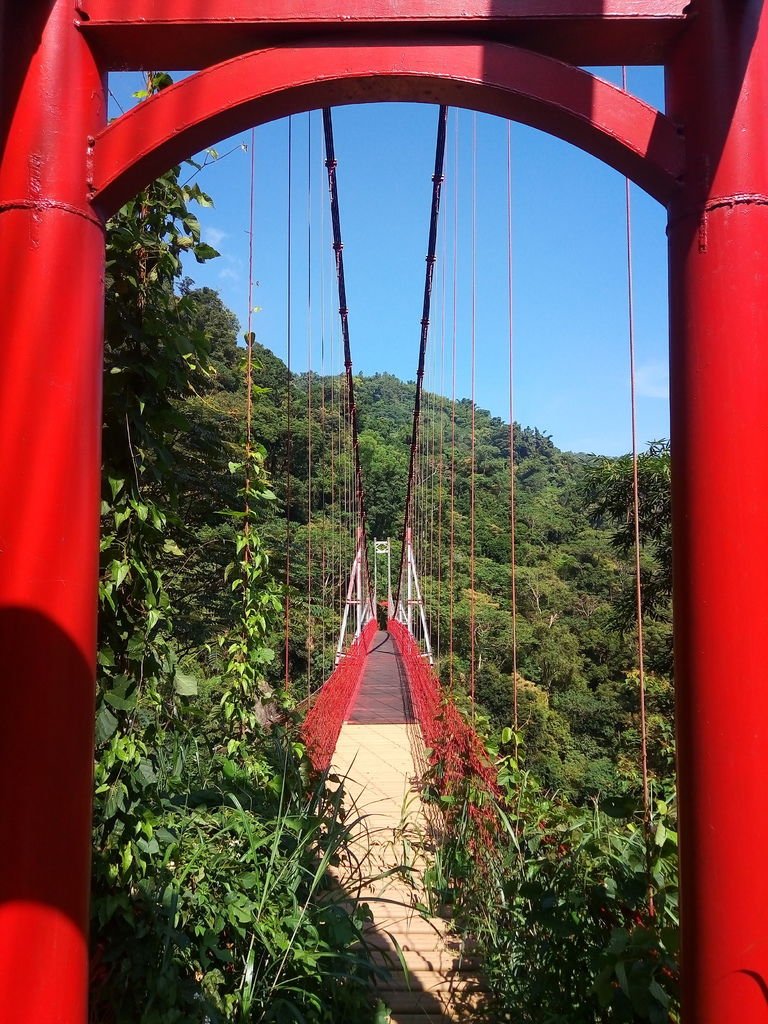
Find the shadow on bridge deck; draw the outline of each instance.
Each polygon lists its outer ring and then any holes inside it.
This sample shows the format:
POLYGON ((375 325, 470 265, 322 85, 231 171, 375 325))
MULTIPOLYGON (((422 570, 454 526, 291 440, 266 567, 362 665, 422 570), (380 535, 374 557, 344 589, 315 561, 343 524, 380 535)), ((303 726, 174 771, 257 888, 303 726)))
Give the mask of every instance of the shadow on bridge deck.
POLYGON ((408 724, 414 721, 412 708, 406 675, 394 640, 387 631, 378 631, 374 637, 366 659, 360 688, 347 721, 352 724, 408 724))
POLYGON ((339 736, 332 764, 344 779, 348 813, 362 823, 346 878, 343 864, 338 869, 339 882, 348 893, 352 876, 360 879, 357 896, 368 903, 374 916, 364 935, 378 965, 388 972, 376 986, 376 994, 390 1007, 392 1024, 448 1024, 484 1021, 484 986, 476 963, 461 937, 452 934, 448 920, 422 917, 417 907, 425 902, 422 883, 426 851, 433 842, 427 807, 421 800, 421 777, 426 767, 423 739, 413 712, 406 672, 394 639, 387 631, 378 631, 370 644, 357 697, 339 736))

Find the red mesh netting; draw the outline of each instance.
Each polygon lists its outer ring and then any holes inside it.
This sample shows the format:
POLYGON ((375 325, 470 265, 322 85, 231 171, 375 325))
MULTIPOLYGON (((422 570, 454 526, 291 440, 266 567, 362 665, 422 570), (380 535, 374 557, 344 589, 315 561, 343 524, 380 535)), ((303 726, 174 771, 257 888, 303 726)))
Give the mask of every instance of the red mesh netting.
POLYGON ((376 620, 372 620, 363 629, 362 633, 352 644, 321 689, 302 726, 301 733, 310 759, 316 771, 324 771, 329 767, 342 726, 352 706, 362 679, 363 669, 370 641, 377 628, 376 620))
MULTIPOLYGON (((428 762, 432 770, 432 781, 440 796, 459 797, 466 796, 468 813, 483 835, 491 829, 494 815, 487 798, 499 796, 495 769, 478 735, 466 721, 453 701, 444 695, 439 680, 406 627, 395 620, 389 620, 388 628, 398 647, 407 673, 414 713, 420 725, 425 744, 430 750, 428 762)), ((445 814, 450 819, 450 808, 445 814)))

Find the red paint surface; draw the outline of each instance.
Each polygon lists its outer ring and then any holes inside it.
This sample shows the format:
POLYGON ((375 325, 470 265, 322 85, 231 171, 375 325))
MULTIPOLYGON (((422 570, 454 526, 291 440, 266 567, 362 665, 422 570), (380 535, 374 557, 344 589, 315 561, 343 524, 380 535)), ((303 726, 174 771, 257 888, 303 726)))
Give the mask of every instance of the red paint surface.
POLYGON ((87 49, 72 24, 71 3, 29 5, 10 36, 13 49, 2 62, 2 97, 11 101, 0 129, 4 150, 0 180, 0 308, 3 312, 0 387, 0 654, 3 693, 0 738, 0 1019, 20 1024, 82 1024, 86 1020, 94 665, 98 539, 103 250, 103 234, 86 197, 87 138, 105 122, 101 80, 87 49))
POLYGON ((768 762, 768 690, 766 664, 768 645, 768 457, 768 46, 768 23, 762 2, 707 2, 669 69, 668 101, 671 114, 685 123, 690 162, 684 190, 670 210, 671 356, 676 670, 683 934, 683 1018, 686 1024, 757 1024, 768 1020, 768 873, 765 867, 768 832, 766 773, 768 762))
POLYGON ((97 138, 94 159, 94 183, 98 203, 109 213, 165 169, 181 159, 247 127, 308 109, 354 102, 410 100, 470 107, 531 124, 589 151, 626 174, 658 199, 668 200, 683 169, 684 149, 674 124, 655 109, 591 74, 542 56, 500 44, 469 41, 445 43, 422 40, 416 46, 373 41, 351 45, 325 44, 263 51, 239 57, 184 79, 112 122, 97 138))
POLYGON ((301 0, 211 0, 193 5, 184 0, 79 0, 83 28, 110 69, 154 67, 196 69, 252 50, 287 42, 291 45, 341 30, 347 40, 373 31, 379 35, 396 34, 404 39, 439 32, 447 36, 473 33, 538 51, 576 65, 661 64, 671 41, 684 23, 688 0, 301 0))
POLYGON ((329 767, 342 725, 347 718, 350 709, 353 705, 361 683, 368 649, 376 630, 376 623, 373 619, 364 627, 360 636, 353 642, 320 691, 305 719, 302 728, 302 735, 310 760, 317 771, 324 771, 329 767))

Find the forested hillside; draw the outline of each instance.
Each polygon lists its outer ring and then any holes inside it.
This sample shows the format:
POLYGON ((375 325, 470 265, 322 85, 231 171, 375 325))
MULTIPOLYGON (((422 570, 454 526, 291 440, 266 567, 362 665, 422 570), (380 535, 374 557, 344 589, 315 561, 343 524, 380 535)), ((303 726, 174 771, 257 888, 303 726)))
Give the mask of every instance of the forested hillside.
MULTIPOLYGON (((515 426, 517 635, 520 713, 530 764, 547 784, 573 797, 614 789, 617 768, 629 770, 637 751, 637 692, 632 560, 617 539, 616 525, 628 516, 629 493, 613 495, 613 510, 605 501, 621 482, 622 462, 559 451, 541 429, 515 426)), ((338 379, 292 374, 288 429, 288 371, 282 360, 257 343, 253 426, 277 499, 260 510, 260 528, 276 579, 285 583, 287 539, 290 535, 290 680, 299 696, 321 684, 331 669, 341 599, 352 554, 352 529, 348 512, 351 469, 338 379), (336 591, 329 593, 330 561, 334 560, 336 591)), ((213 375, 183 405, 192 427, 182 444, 185 465, 184 524, 198 533, 198 549, 167 560, 168 581, 178 611, 174 625, 185 654, 203 664, 211 658, 205 647, 227 626, 228 604, 222 602, 221 575, 227 562, 227 524, 219 511, 234 504, 234 482, 226 467, 245 431, 244 350, 237 347, 237 323, 213 292, 185 287, 199 324, 212 338, 213 375), (213 451, 200 458, 195 449, 214 439, 213 451)), ((434 450, 442 432, 442 461, 435 454, 426 498, 414 510, 422 516, 419 558, 440 672, 460 691, 466 691, 470 657, 470 403, 426 394, 424 430, 434 450), (454 480, 454 569, 450 569, 451 475, 454 480), (449 627, 451 575, 453 579, 453 630, 449 627), (448 638, 452 632, 453 665, 449 665, 448 638)), ((512 620, 509 509, 509 425, 478 408, 475 415, 475 645, 477 702, 494 730, 512 723, 512 620)), ((370 537, 392 538, 395 567, 399 553, 415 387, 388 374, 355 377, 370 537)), ((646 665, 650 672, 652 762, 660 771, 670 768, 672 727, 671 634, 668 594, 659 594, 658 576, 667 553, 658 535, 656 512, 648 508, 651 534, 644 554, 646 583, 653 588, 655 603, 646 625, 646 665)), ((643 456, 647 479, 668 460, 663 445, 643 456)), ((279 679, 283 661, 276 659, 273 682, 279 679)), ((271 645, 279 649, 283 639, 275 633, 271 645)))

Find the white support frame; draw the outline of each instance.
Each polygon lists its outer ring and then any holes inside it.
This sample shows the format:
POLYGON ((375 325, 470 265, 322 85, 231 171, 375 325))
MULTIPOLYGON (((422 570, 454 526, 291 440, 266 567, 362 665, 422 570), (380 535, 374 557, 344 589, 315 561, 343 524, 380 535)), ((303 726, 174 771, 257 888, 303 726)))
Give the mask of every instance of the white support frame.
POLYGON ((375 614, 364 578, 363 541, 362 531, 358 529, 356 550, 351 569, 335 656, 335 665, 339 663, 344 655, 344 644, 349 617, 350 609, 354 609, 355 617, 355 640, 360 636, 364 627, 375 614), (364 591, 367 595, 363 598, 364 591))
POLYGON ((425 657, 429 659, 430 665, 434 665, 434 661, 424 602, 419 582, 418 573, 412 540, 412 533, 409 527, 406 532, 405 568, 406 572, 406 607, 400 600, 395 618, 407 627, 409 631, 413 636, 413 615, 414 607, 418 609, 419 617, 422 629, 425 648, 425 657))

